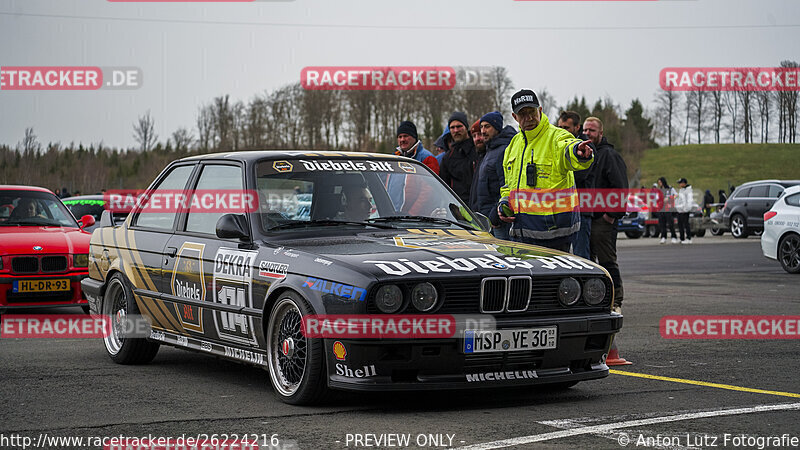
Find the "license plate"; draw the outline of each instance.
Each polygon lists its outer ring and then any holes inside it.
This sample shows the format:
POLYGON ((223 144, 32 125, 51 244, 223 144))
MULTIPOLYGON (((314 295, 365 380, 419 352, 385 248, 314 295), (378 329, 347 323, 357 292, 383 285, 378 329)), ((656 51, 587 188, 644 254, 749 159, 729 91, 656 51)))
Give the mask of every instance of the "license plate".
POLYGON ((13 283, 12 292, 17 293, 48 292, 70 291, 70 279, 50 279, 48 280, 14 280, 13 283))
POLYGON ((477 330, 464 330, 464 353, 503 352, 534 350, 556 349, 557 327, 547 327, 524 329, 516 329, 485 331, 477 330))
POLYGON ((623 224, 631 224, 634 222, 630 219, 623 219, 623 224))

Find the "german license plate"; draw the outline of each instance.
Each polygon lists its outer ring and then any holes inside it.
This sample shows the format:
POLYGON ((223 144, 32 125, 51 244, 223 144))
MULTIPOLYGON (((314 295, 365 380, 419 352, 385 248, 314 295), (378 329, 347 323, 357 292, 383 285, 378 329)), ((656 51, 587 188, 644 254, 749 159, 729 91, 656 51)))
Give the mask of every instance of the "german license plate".
POLYGON ((557 333, 557 326, 526 329, 515 329, 486 331, 478 330, 464 330, 464 353, 503 352, 552 349, 556 349, 557 333))
POLYGON ((49 279, 47 280, 14 280, 13 283, 12 292, 17 293, 48 292, 70 291, 70 279, 49 279))

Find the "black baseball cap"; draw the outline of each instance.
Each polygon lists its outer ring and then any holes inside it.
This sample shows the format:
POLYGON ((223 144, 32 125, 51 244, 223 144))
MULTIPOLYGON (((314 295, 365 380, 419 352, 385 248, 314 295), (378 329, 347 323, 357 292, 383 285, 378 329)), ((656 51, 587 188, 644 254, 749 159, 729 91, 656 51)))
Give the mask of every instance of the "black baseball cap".
POLYGON ((688 185, 688 182, 686 178, 681 178, 676 181, 680 184, 681 183, 687 183, 688 185))
POLYGON ((538 108, 540 105, 538 99, 536 95, 532 90, 526 89, 522 89, 514 94, 511 99, 512 110, 515 114, 519 112, 522 108, 529 107, 538 108))

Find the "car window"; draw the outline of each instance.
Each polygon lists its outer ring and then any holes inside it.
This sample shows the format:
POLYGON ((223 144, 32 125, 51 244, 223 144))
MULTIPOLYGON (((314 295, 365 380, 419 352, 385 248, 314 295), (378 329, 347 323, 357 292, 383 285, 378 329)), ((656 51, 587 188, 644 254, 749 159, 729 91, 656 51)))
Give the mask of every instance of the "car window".
POLYGON ((800 193, 796 193, 791 195, 786 196, 784 200, 787 205, 796 206, 800 206, 800 193))
POLYGON ((776 185, 769 185, 768 197, 771 198, 779 198, 783 192, 784 191, 783 187, 776 185))
POLYGON ((194 169, 193 165, 175 167, 149 194, 150 198, 143 206, 141 210, 134 219, 134 225, 144 227, 155 228, 165 230, 172 230, 178 210, 175 206, 174 202, 168 202, 174 199, 175 191, 180 191, 184 189, 194 169))
POLYGON ((766 198, 769 190, 769 185, 758 185, 752 187, 749 194, 749 197, 754 198, 766 198))
POLYGON ((746 188, 742 188, 736 191, 734 197, 735 198, 744 198, 749 197, 749 194, 751 189, 752 188, 748 187, 746 188))
POLYGON ((77 223, 67 208, 51 193, 32 191, 4 191, 3 196, 0 200, 0 226, 57 226, 78 227, 77 223))
POLYGON ((105 201, 101 199, 82 199, 72 200, 66 199, 62 201, 70 210, 75 217, 80 218, 85 215, 92 215, 98 222, 100 219, 104 209, 105 201))
MULTIPOLYGON (((242 171, 241 167, 229 165, 204 165, 194 192, 200 196, 219 194, 223 195, 231 191, 243 191, 242 171)), ((203 202, 198 201, 191 204, 187 220, 186 231, 215 234, 217 220, 225 213, 235 212, 231 210, 222 210, 218 208, 208 211, 203 202)))

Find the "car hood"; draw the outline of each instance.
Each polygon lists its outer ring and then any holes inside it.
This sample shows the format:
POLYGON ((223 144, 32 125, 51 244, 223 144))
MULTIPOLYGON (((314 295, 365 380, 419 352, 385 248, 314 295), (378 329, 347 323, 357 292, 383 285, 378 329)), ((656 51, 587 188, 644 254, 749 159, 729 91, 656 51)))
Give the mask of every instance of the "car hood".
POLYGON ((30 226, 10 227, 0 227, 0 254, 23 254, 27 255, 34 254, 88 253, 89 242, 91 235, 77 228, 67 227, 50 227, 30 226), (42 250, 34 250, 33 246, 41 246, 42 250))
POLYGON ((270 244, 306 253, 313 257, 319 254, 319 264, 334 263, 374 275, 378 279, 402 277, 456 276, 565 275, 605 274, 605 270, 600 266, 571 254, 536 246, 496 239, 487 233, 441 229, 404 229, 389 232, 366 232, 344 235, 339 234, 297 239, 270 240, 270 244))

